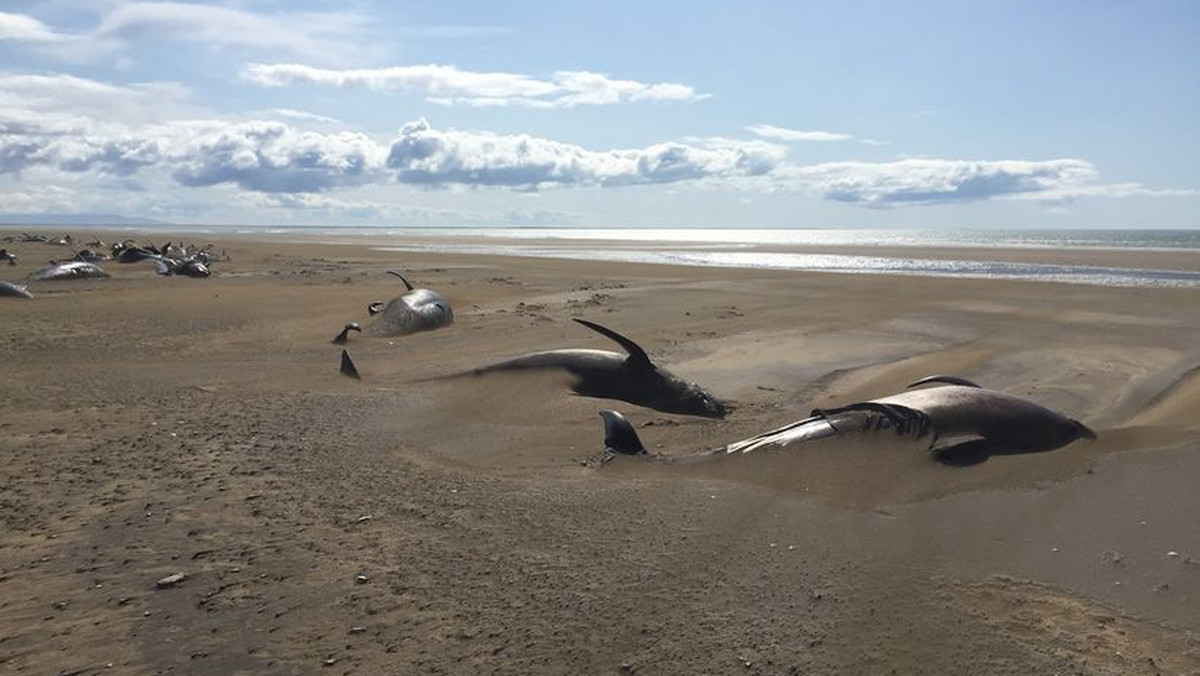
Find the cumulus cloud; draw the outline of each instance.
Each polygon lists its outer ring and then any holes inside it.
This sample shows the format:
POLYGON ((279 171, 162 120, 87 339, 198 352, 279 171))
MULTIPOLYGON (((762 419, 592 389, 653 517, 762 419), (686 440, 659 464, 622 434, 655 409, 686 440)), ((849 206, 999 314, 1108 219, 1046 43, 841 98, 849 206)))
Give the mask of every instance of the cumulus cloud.
MULTIPOLYGON (((332 121, 303 111, 276 109, 271 115, 289 120, 221 120, 210 114, 155 123, 140 118, 135 110, 159 105, 177 111, 186 110, 187 91, 169 83, 114 85, 63 75, 0 75, 0 173, 52 180, 92 176, 96 185, 123 186, 153 185, 186 188, 221 186, 253 193, 290 195, 295 208, 338 208, 327 193, 362 185, 402 184, 430 188, 465 187, 524 191, 678 184, 752 192, 790 191, 865 207, 890 207, 1007 198, 1060 202, 1078 198, 1181 195, 1193 192, 1154 190, 1134 183, 1104 184, 1092 164, 1078 159, 970 161, 914 158, 891 162, 835 162, 803 166, 786 161, 787 147, 773 142, 714 137, 680 139, 637 148, 597 150, 533 135, 435 128, 423 118, 403 125, 390 141, 351 131, 304 128, 290 121, 332 121)), ((498 94, 511 94, 504 84, 494 83, 498 94)))
POLYGON ((370 182, 382 164, 384 149, 366 135, 350 132, 323 134, 297 130, 285 124, 272 122, 246 122, 190 137, 184 149, 171 159, 179 164, 172 175, 183 186, 200 186, 233 183, 247 190, 270 192, 317 192, 340 186, 370 182))
POLYGON ((24 14, 0 12, 0 41, 6 40, 19 42, 48 43, 60 42, 68 40, 69 36, 57 33, 35 18, 24 14))
POLYGON ((584 71, 559 71, 546 81, 524 74, 501 72, 482 72, 463 70, 454 66, 433 64, 364 69, 334 70, 299 64, 248 64, 242 74, 245 79, 261 86, 278 87, 306 84, 380 91, 416 90, 424 92, 431 102, 445 105, 492 106, 511 106, 535 108, 568 108, 583 105, 605 105, 644 101, 697 101, 708 97, 685 85, 673 83, 648 84, 630 80, 616 80, 602 74, 584 71))
POLYGON ((591 151, 578 146, 526 135, 502 135, 480 131, 435 130, 422 118, 403 126, 387 157, 387 164, 400 182, 431 186, 457 185, 496 186, 525 189, 560 186, 617 186, 676 182, 735 176, 751 176, 765 174, 775 166, 779 156, 761 145, 702 147, 680 143, 663 143, 632 150, 591 151))
POLYGON ((1107 188, 1098 182, 1098 173, 1092 164, 1079 159, 1060 159, 1041 161, 970 161, 927 159, 910 159, 886 163, 836 162, 805 166, 783 166, 768 179, 774 188, 814 193, 824 199, 871 207, 882 207, 972 201, 1001 197, 1037 196, 1088 189, 1097 195, 1104 195, 1107 188))
POLYGON ((213 121, 167 123, 117 133, 50 134, 28 133, 0 135, 0 173, 18 173, 35 167, 70 173, 92 172, 124 178, 151 166, 168 172, 179 185, 191 187, 234 184, 246 190, 270 192, 317 192, 337 187, 380 180, 387 148, 362 134, 347 132, 324 134, 299 130, 280 122, 256 121, 230 124, 213 121))
POLYGON ((764 124, 758 124, 745 127, 746 130, 759 136, 782 141, 797 142, 821 142, 849 140, 853 137, 849 134, 820 131, 803 131, 785 128, 764 124))

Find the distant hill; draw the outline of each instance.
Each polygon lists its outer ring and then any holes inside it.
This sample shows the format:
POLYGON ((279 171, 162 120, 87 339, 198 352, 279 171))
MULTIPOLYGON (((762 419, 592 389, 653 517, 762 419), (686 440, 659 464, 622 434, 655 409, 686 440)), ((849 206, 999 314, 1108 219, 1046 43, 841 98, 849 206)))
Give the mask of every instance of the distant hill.
POLYGON ((168 225, 170 222, 146 218, 106 214, 54 214, 50 213, 32 214, 12 214, 0 213, 0 225, 61 226, 130 226, 153 225, 168 225))

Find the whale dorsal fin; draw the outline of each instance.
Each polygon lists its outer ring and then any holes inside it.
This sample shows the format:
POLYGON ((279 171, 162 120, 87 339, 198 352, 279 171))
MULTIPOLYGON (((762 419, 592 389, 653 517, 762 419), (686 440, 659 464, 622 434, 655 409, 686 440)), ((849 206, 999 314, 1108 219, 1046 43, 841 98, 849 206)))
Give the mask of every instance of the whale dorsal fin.
POLYGON ((911 388, 926 384, 935 383, 941 383, 957 385, 975 388, 981 388, 978 384, 961 377, 952 375, 932 375, 920 379, 906 386, 907 388, 911 388))
POLYGON ((341 356, 340 371, 342 374, 355 379, 361 379, 358 371, 350 357, 347 351, 343 349, 341 356))
POLYGON ((632 425, 617 411, 606 409, 599 412, 603 420, 605 451, 609 453, 632 455, 646 455, 647 452, 632 425))
POLYGON ((579 318, 573 318, 574 321, 583 325, 618 343, 629 355, 629 361, 635 365, 653 369, 654 367, 647 353, 634 341, 604 326, 579 318))
POLYGON ((399 278, 405 285, 409 291, 414 290, 413 285, 406 278, 401 271, 392 269, 394 270, 387 270, 387 273, 395 276, 399 278))

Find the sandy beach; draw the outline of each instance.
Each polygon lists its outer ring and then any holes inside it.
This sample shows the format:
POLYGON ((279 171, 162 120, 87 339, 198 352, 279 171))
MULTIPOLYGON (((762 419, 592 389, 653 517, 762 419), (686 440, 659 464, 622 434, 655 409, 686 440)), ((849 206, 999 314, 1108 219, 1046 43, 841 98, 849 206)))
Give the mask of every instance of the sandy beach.
MULTIPOLYGON (((209 279, 161 278, 150 265, 104 264, 112 279, 32 283, 33 301, 0 298, 0 516, 0 670, 7 674, 1066 674, 1111 675, 1200 674, 1200 288, 1123 288, 1014 281, 834 274, 377 250, 368 242, 330 244, 216 235, 206 239, 230 254, 209 279), (602 464, 601 408, 621 410, 654 453, 686 457, 803 417, 812 409, 882 396, 933 373, 953 373, 1077 417, 1100 435, 1051 453, 998 457, 968 468, 933 463, 923 445, 885 435, 820 441, 789 453, 674 464, 624 457, 602 464), (723 420, 666 414, 627 403, 573 396, 560 375, 519 373, 463 376, 462 372, 537 349, 616 347, 572 318, 596 320, 637 340, 659 364, 708 388, 737 407, 723 420), (351 335, 348 346, 362 381, 340 376, 334 336, 348 320, 368 324, 366 305, 402 292, 389 267, 450 299, 457 322, 438 331, 394 338, 351 335), (187 578, 160 588, 157 582, 177 572, 187 578)), ((996 260, 1197 270, 1200 255, 1188 252, 977 249, 952 253, 996 260)), ((18 242, 19 265, 0 264, 0 279, 17 281, 66 249, 18 242)), ((948 256, 946 251, 889 249, 889 255, 948 256)))

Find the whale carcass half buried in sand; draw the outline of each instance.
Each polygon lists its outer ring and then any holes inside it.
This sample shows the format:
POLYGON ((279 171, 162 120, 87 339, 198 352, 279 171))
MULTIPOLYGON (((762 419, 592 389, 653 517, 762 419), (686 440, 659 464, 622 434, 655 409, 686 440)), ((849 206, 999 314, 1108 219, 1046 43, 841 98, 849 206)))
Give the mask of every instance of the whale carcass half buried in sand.
MULTIPOLYGON (((889 430, 900 436, 916 439, 929 439, 928 450, 937 461, 952 465, 968 465, 982 462, 993 455, 1036 453, 1058 449, 1080 438, 1096 439, 1095 433, 1078 421, 1020 397, 982 388, 967 380, 954 376, 929 376, 910 385, 908 390, 892 395, 836 408, 814 410, 810 417, 712 451, 710 455, 730 455, 786 449, 805 442, 844 434, 889 430)), ((639 455, 647 453, 630 423, 616 411, 601 411, 604 424, 606 452, 639 455)))
POLYGON ((729 407, 697 384, 689 382, 654 364, 644 349, 630 339, 604 326, 583 319, 573 318, 577 322, 620 344, 627 354, 595 349, 561 349, 531 353, 492 365, 475 369, 472 373, 479 375, 495 371, 561 368, 577 378, 571 389, 579 395, 621 400, 665 412, 716 418, 723 418, 729 407))
POLYGON ((27 299, 33 299, 32 294, 27 290, 26 286, 6 281, 0 281, 0 297, 11 297, 27 299))
POLYGON ((407 292, 393 299, 385 305, 382 301, 373 302, 368 307, 368 311, 374 318, 369 330, 372 334, 382 336, 397 336, 435 329, 451 324, 454 319, 450 304, 441 294, 425 288, 414 288, 401 272, 396 270, 386 271, 399 278, 407 288, 407 292))
POLYGON ((70 261, 53 264, 29 275, 29 279, 37 281, 71 280, 76 279, 95 279, 112 277, 109 273, 94 263, 81 261, 70 261))

